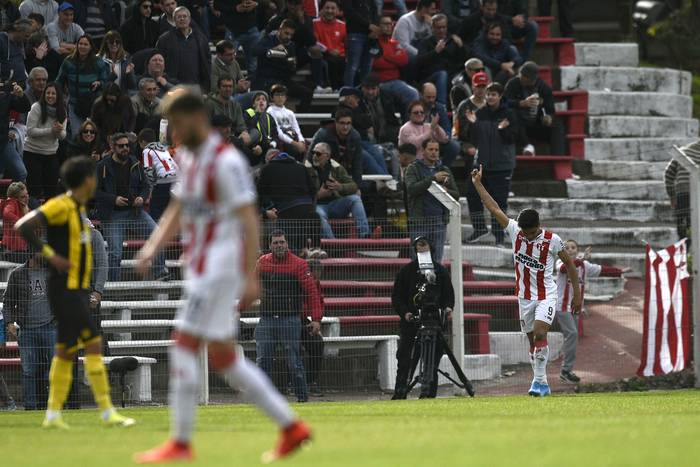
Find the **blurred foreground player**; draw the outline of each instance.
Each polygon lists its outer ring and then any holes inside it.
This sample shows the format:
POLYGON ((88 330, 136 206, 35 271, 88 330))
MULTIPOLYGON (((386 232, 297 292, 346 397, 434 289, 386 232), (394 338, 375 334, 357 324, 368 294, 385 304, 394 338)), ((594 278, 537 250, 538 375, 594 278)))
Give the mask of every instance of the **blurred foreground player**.
MULTIPOLYGON (((572 284, 580 284, 577 269, 572 259, 565 250, 564 244, 559 236, 541 228, 538 212, 532 209, 524 209, 519 215, 517 221, 508 218, 481 183, 482 167, 477 170, 473 170, 471 175, 473 184, 484 205, 508 234, 513 244, 516 279, 516 293, 518 297, 521 329, 528 337, 530 345, 530 356, 534 378, 528 393, 532 396, 546 396, 551 393, 547 380, 546 369, 549 352, 547 341, 547 334, 554 320, 557 306, 557 286, 554 280, 556 257, 560 259, 565 266, 568 277, 572 284)), ((571 311, 576 314, 580 313, 582 300, 580 287, 573 287, 571 311)))
POLYGON ((61 412, 71 386, 74 356, 80 347, 85 349, 85 370, 104 425, 128 427, 134 424, 134 420, 118 414, 112 405, 106 371, 102 358, 102 341, 94 322, 89 304, 92 261, 91 230, 85 207, 86 203, 93 197, 97 184, 94 161, 83 156, 70 159, 63 164, 60 176, 69 191, 50 200, 18 221, 15 227, 36 251, 40 251, 49 263, 48 297, 51 310, 57 322, 57 343, 49 374, 50 385, 46 416, 42 426, 46 428, 69 429, 68 425, 62 419, 61 412), (37 229, 45 226, 47 233, 47 243, 43 242, 37 235, 37 229))
POLYGON ((211 365, 221 373, 231 385, 244 390, 249 398, 283 429, 277 447, 263 455, 263 462, 269 462, 289 455, 311 436, 309 428, 295 417, 288 405, 263 372, 234 350, 236 301, 240 309, 245 309, 259 294, 259 284, 255 273, 259 236, 255 192, 245 158, 211 129, 207 110, 202 99, 189 91, 182 91, 165 99, 164 108, 169 123, 183 145, 178 151, 181 177, 159 225, 138 255, 138 270, 143 273, 147 271, 153 258, 179 230, 183 230, 187 259, 185 294, 187 298, 177 317, 178 324, 174 333, 175 344, 170 350, 170 373, 171 439, 162 445, 134 457, 137 463, 156 463, 193 459, 191 442, 199 380, 198 351, 203 344, 208 346, 211 365))

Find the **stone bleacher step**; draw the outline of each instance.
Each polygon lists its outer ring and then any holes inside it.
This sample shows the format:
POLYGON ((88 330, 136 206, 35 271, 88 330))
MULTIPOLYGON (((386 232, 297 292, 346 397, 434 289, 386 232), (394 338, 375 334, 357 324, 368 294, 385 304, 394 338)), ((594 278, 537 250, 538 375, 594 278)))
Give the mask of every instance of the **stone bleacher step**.
POLYGON ((589 116, 588 120, 589 126, 589 135, 595 138, 618 137, 696 137, 698 133, 698 120, 685 118, 648 117, 632 116, 589 116))
POLYGON ((625 161, 605 160, 590 161, 591 167, 591 175, 595 177, 610 180, 653 180, 657 181, 662 178, 667 162, 625 161))
POLYGON ((607 90, 625 92, 662 92, 686 95, 690 95, 692 81, 690 72, 669 69, 651 68, 617 67, 587 67, 573 66, 573 67, 560 67, 561 90, 585 89, 591 91, 602 91, 607 90))
MULTIPOLYGON (((595 221, 616 220, 638 222, 652 222, 669 223, 673 221, 673 214, 668 201, 611 200, 607 199, 586 199, 513 197, 509 199, 509 215, 516 216, 523 209, 530 208, 537 209, 544 224, 547 219, 565 219, 595 221)), ((468 209, 466 198, 462 197, 460 201, 463 207, 462 214, 464 219, 468 219, 468 209)))
POLYGON ((592 43, 588 42, 575 44, 576 66, 591 66, 630 67, 638 67, 639 63, 638 45, 635 43, 592 43))
MULTIPOLYGON (((668 199, 662 180, 630 180, 622 181, 578 180, 570 179, 566 181, 568 197, 572 199, 587 199, 591 198, 600 199, 633 200, 647 200, 664 201, 668 199)), ((658 178, 663 178, 660 173, 658 178)))
POLYGON ((623 92, 589 91, 588 96, 589 101, 588 110, 588 115, 624 115, 645 116, 691 118, 693 103, 690 96, 671 93, 639 92, 623 92))
POLYGON ((588 138, 584 141, 585 147, 585 157, 587 160, 634 161, 664 162, 670 160, 669 152, 673 145, 683 146, 697 140, 697 138, 691 137, 655 137, 653 138, 588 138))

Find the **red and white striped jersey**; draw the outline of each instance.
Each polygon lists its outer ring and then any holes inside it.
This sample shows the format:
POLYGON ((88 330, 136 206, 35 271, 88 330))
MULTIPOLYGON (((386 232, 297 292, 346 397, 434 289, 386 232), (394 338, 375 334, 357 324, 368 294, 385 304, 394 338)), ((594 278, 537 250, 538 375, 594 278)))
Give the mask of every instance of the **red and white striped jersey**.
POLYGON ((218 134, 211 133, 206 141, 197 149, 192 151, 182 147, 178 149, 177 156, 180 169, 180 177, 172 192, 182 202, 181 219, 181 227, 185 249, 186 272, 188 279, 200 279, 218 277, 225 274, 232 274, 234 278, 242 276, 243 259, 241 223, 235 214, 235 209, 256 202, 256 195, 247 160, 234 147, 222 140, 218 134))
POLYGON ((528 300, 557 299, 557 289, 554 279, 554 267, 558 253, 564 249, 564 244, 559 236, 547 230, 542 230, 539 236, 532 241, 528 241, 514 219, 510 219, 506 230, 512 240, 514 251, 514 261, 516 276, 516 296, 528 300))
MULTIPOLYGON (((557 273, 556 281, 558 294, 557 307, 557 311, 566 312, 570 312, 573 298, 573 287, 568 277, 566 267, 560 259, 555 264, 555 269, 557 273)), ((580 288, 582 299, 584 294, 586 277, 597 277, 602 273, 603 266, 591 263, 585 260, 577 259, 573 261, 577 268, 580 284, 580 288)))
POLYGON ((173 158, 166 146, 156 142, 147 145, 142 152, 142 165, 147 176, 152 184, 168 184, 176 181, 178 174, 178 164, 173 158))

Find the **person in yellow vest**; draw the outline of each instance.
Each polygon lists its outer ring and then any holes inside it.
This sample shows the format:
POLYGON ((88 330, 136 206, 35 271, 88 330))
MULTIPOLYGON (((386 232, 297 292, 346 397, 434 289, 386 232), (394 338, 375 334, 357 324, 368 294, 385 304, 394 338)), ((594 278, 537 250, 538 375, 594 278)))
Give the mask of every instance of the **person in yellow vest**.
POLYGON ((251 152, 247 154, 251 167, 264 163, 264 157, 269 149, 273 149, 278 147, 277 137, 278 133, 277 126, 274 118, 267 111, 269 101, 267 93, 263 91, 256 91, 253 96, 252 107, 247 109, 244 113, 244 117, 252 145, 251 152))

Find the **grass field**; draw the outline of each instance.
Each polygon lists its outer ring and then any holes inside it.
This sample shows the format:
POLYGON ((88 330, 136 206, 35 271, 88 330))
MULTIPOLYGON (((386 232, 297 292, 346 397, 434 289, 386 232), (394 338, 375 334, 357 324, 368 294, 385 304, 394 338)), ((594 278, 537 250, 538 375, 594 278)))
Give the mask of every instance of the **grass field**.
MULTIPOLYGON (((700 391, 575 395, 533 399, 526 396, 423 400, 308 404, 295 408, 316 430, 312 448, 281 464, 292 466, 465 466, 670 466, 698 466, 700 456, 700 391)), ((3 466, 101 467, 130 465, 133 452, 151 447, 167 438, 168 417, 165 408, 125 410, 140 423, 129 430, 103 429, 97 424, 97 411, 66 412, 64 419, 73 426, 71 432, 46 432, 38 428, 43 414, 18 412, 0 414, 0 459, 3 466)), ((275 428, 251 406, 209 406, 200 410, 195 441, 198 466, 258 466, 260 453, 270 447, 276 438, 275 428)))

